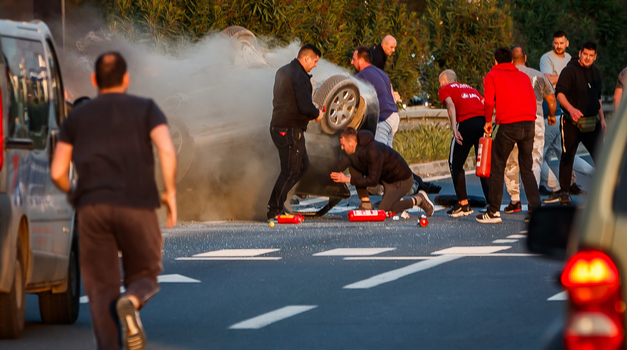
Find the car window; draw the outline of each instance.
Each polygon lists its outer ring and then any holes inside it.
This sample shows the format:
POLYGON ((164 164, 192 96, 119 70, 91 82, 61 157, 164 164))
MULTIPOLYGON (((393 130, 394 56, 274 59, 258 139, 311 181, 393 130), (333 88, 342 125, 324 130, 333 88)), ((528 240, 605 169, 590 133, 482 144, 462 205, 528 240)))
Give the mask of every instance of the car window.
POLYGON ((50 69, 50 82, 52 90, 51 102, 54 106, 55 116, 55 120, 58 127, 61 124, 65 117, 65 99, 63 85, 57 57, 54 47, 48 39, 46 42, 46 47, 50 55, 48 60, 48 64, 50 69))
POLYGON ((627 214, 627 145, 623 154, 623 158, 618 179, 618 183, 615 190, 613 203, 614 211, 618 213, 627 214))
POLYGON ((46 145, 48 127, 49 89, 49 83, 44 48, 41 42, 1 36, 3 54, 7 64, 7 73, 10 90, 11 104, 9 110, 10 115, 9 122, 9 132, 12 137, 27 137, 32 139, 36 149, 43 149, 46 145))

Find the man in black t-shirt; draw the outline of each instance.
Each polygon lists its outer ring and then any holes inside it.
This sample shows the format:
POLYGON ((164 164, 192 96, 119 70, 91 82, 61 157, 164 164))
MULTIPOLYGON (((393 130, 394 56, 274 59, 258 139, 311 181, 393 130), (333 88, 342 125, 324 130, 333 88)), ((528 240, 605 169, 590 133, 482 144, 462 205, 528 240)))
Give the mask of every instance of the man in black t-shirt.
POLYGON ((177 218, 175 177, 176 173, 176 154, 164 115, 152 100, 125 94, 130 81, 125 62, 119 53, 112 52, 101 55, 96 62, 92 82, 98 89, 98 97, 73 109, 61 129, 51 168, 51 177, 58 187, 68 193, 77 211, 81 273, 91 312, 97 349, 120 349, 120 339, 126 350, 131 343, 134 349, 145 349, 146 340, 138 312, 159 289, 157 277, 162 270, 161 259, 162 239, 155 211, 162 201, 168 208, 167 228, 174 226, 177 218), (152 143, 157 147, 166 192, 160 198, 155 182, 152 143), (122 253, 125 293, 120 297, 120 271, 118 251, 122 253), (69 163, 74 161, 78 180, 74 187, 68 178, 69 163), (118 318, 113 317, 111 310, 115 303, 118 318))

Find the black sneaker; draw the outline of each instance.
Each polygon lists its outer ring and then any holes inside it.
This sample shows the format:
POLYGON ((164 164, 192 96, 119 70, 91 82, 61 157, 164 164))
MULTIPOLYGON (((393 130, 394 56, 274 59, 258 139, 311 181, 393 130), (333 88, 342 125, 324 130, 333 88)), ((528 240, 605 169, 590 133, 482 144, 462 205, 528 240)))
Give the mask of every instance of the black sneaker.
POLYGON ((477 221, 481 223, 501 223, 502 221, 499 212, 491 213, 487 213, 478 215, 476 218, 477 221))
POLYGON ((565 192, 562 192, 559 200, 561 205, 570 206, 574 205, 573 204, 570 198, 569 193, 565 192))
POLYGON ((128 297, 124 296, 118 299, 116 306, 117 313, 122 327, 122 342, 124 350, 144 350, 146 347, 146 336, 137 310, 131 300, 128 297))
POLYGON ((447 211, 447 214, 452 217, 456 218, 457 217, 463 216, 467 216, 473 213, 474 212, 468 204, 464 205, 462 205, 458 203, 456 203, 454 207, 451 209, 447 211))
POLYGON ((587 192, 583 190, 580 186, 575 183, 574 183, 570 186, 569 191, 569 193, 574 196, 585 195, 587 194, 587 192))
POLYGON ((546 187, 547 186, 541 185, 539 187, 539 191, 540 195, 546 196, 544 195, 550 195, 554 193, 551 189, 546 187))
POLYGON ((543 200, 543 203, 555 203, 559 201, 560 199, 560 191, 558 191, 551 193, 547 198, 543 200))
POLYGON ((420 204, 417 205, 424 210, 426 215, 429 217, 433 216, 434 210, 434 206, 430 199, 429 198, 426 192, 422 190, 420 190, 416 196, 416 200, 420 199, 420 204))
POLYGON ((523 211, 522 210, 521 202, 520 201, 516 203, 510 202, 509 204, 504 210, 504 212, 509 214, 511 213, 523 211))

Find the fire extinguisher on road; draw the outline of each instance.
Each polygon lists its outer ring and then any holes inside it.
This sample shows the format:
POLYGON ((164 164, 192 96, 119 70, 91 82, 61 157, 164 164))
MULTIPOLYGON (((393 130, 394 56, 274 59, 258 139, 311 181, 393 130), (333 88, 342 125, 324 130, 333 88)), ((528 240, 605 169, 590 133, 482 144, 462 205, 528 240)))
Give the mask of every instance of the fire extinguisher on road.
POLYGON ((491 152, 493 139, 488 134, 484 134, 484 137, 480 137, 479 144, 477 154, 476 176, 484 178, 489 178, 491 170, 491 152))
POLYGON ((348 220, 352 222, 375 221, 385 221, 387 214, 384 210, 353 210, 348 212, 348 220))

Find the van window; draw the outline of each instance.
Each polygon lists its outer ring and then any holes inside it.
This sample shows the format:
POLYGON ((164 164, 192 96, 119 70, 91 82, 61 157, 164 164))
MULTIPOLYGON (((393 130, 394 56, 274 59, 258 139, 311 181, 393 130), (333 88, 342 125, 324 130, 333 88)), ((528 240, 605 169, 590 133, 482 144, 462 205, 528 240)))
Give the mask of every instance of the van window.
POLYGON ((52 91, 51 102, 54 104, 55 120, 59 127, 65 118, 65 99, 63 85, 61 77, 59 62, 53 45, 50 40, 46 40, 46 47, 50 55, 48 61, 50 72, 50 80, 52 91))
POLYGON ((615 190, 613 204, 613 208, 616 213, 627 214, 627 146, 623 154, 623 159, 618 178, 618 182, 615 190))
POLYGON ((9 123, 9 132, 12 137, 27 137, 33 140, 36 149, 45 149, 48 131, 49 87, 49 80, 47 70, 47 64, 43 45, 38 41, 30 40, 1 36, 3 53, 7 64, 7 72, 10 90, 11 104, 9 110, 10 114, 9 123))

